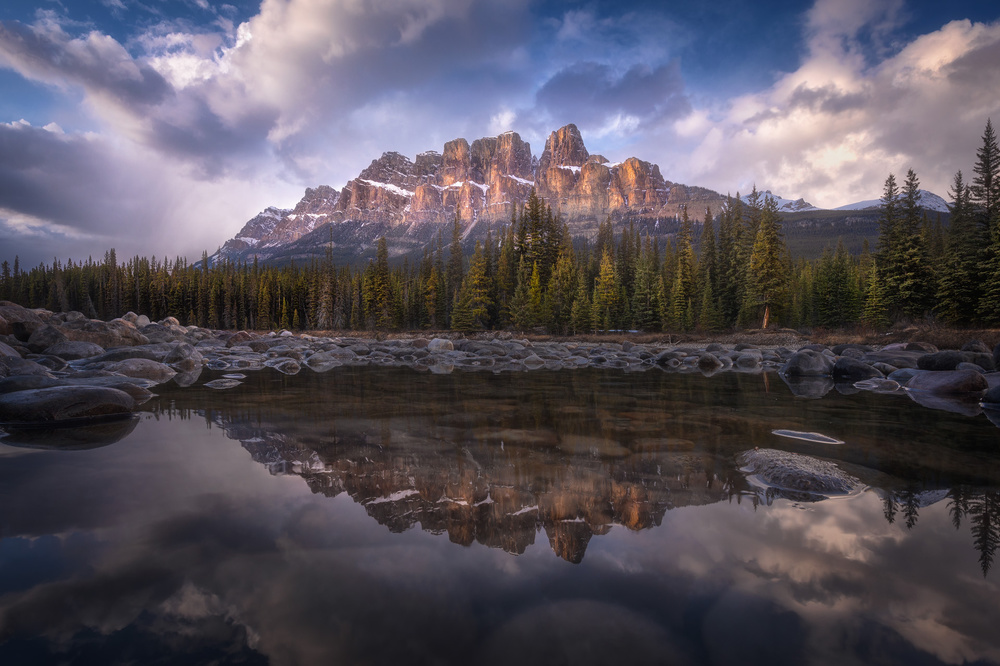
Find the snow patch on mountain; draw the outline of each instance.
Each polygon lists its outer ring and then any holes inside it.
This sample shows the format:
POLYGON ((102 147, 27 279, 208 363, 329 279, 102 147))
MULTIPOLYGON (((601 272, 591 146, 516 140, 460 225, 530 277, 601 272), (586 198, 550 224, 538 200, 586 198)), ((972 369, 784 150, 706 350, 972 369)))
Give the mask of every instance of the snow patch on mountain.
MULTIPOLYGON (((769 198, 774 200, 777 206, 778 212, 796 212, 821 210, 801 198, 794 200, 784 198, 779 195, 774 194, 769 190, 760 193, 762 202, 769 198)), ((751 195, 745 195, 740 198, 744 203, 748 203, 751 195)))
MULTIPOLYGON (((941 197, 931 192, 924 190, 919 190, 918 205, 928 210, 947 213, 949 211, 947 202, 941 197)), ((873 199, 856 202, 833 209, 836 210, 866 210, 879 208, 881 205, 881 199, 873 199)), ((901 194, 896 200, 902 200, 901 194)))

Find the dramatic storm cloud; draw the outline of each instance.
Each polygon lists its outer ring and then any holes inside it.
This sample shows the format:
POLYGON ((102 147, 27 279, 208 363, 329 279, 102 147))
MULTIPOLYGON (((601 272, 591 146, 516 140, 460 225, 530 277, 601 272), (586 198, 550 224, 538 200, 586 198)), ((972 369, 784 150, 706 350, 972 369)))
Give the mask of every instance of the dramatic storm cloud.
POLYGON ((631 155, 659 163, 666 178, 730 192, 756 185, 827 207, 876 196, 887 173, 914 167, 927 188, 944 195, 954 170, 969 170, 986 117, 999 118, 1000 11, 986 3, 846 2, 819 0, 813 5, 718 3, 710 7, 664 8, 660 3, 490 2, 483 0, 392 0, 372 4, 344 0, 269 0, 223 4, 94 0, 71 3, 11 1, 0 10, 0 235, 5 259, 16 253, 30 261, 101 254, 112 244, 123 253, 198 256, 203 248, 212 251, 265 205, 292 206, 305 188, 327 183, 338 188, 386 149, 413 155, 460 136, 472 139, 510 129, 520 132, 538 154, 549 132, 571 121, 579 126, 590 149, 617 161, 631 155))

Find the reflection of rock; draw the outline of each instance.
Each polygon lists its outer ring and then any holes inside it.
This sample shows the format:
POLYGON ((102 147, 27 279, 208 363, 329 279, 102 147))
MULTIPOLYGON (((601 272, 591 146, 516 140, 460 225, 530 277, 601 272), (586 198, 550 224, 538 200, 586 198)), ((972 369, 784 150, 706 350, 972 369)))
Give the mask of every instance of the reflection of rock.
POLYGON ((793 376, 781 374, 781 377, 793 394, 798 397, 813 399, 823 398, 836 384, 832 378, 825 376, 793 376))
POLYGON ((0 438, 0 444, 29 448, 69 450, 94 449, 115 443, 130 435, 140 420, 136 417, 64 428, 55 427, 45 428, 18 428, 6 427, 7 435, 0 438))

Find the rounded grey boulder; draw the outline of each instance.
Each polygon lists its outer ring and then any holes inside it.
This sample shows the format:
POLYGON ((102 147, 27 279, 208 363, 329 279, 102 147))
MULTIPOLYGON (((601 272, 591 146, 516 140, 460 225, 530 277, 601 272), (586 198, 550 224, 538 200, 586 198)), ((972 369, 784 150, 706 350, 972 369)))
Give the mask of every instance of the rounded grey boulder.
POLYGON ((951 371, 925 372, 914 375, 906 384, 906 389, 941 394, 970 393, 986 391, 989 387, 988 381, 981 373, 970 370, 955 370, 951 371))
POLYGON ((835 359, 818 351, 810 349, 801 349, 791 356, 782 367, 780 371, 782 375, 794 377, 801 376, 827 376, 832 374, 835 359))
POLYGON ((109 418, 129 415, 135 408, 135 400, 128 394, 115 388, 85 386, 59 386, 8 393, 0 396, 0 423, 11 425, 24 425, 54 423, 84 419, 109 418))
POLYGON ((776 488, 822 495, 840 495, 852 493, 862 487, 860 480, 844 472, 834 463, 809 456, 773 449, 754 449, 743 453, 737 458, 745 472, 755 475, 765 484, 776 488))

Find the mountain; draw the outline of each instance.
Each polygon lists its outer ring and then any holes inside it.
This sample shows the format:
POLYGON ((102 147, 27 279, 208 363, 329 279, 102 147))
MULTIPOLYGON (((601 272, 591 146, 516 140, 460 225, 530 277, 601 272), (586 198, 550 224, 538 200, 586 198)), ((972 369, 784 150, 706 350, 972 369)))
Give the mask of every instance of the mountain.
MULTIPOLYGON (((945 213, 949 212, 948 204, 943 198, 931 192, 922 189, 918 191, 919 196, 918 201, 919 206, 929 211, 945 213)), ((833 210, 844 211, 865 210, 878 209, 881 205, 881 199, 875 199, 861 201, 839 207, 833 210)), ((902 195, 899 195, 898 199, 902 199, 902 195)))
MULTIPOLYGON (((760 193, 761 202, 766 199, 773 199, 777 205, 779 213, 789 213, 811 211, 821 210, 801 198, 794 200, 782 198, 781 196, 773 194, 769 189, 760 193)), ((748 203, 752 195, 749 194, 739 197, 744 203, 748 203)))
MULTIPOLYGON (((212 258, 286 263, 330 256, 336 263, 353 263, 373 257, 378 238, 386 237, 391 257, 417 256, 442 233, 449 239, 452 223, 458 216, 467 250, 491 228, 497 230, 510 221, 513 210, 526 201, 532 189, 560 215, 574 237, 593 237, 599 224, 610 217, 618 228, 631 222, 639 233, 669 238, 679 229, 678 217, 686 206, 693 221, 701 221, 708 206, 718 213, 726 198, 710 189, 666 181, 657 165, 634 157, 613 163, 601 155, 590 154, 577 127, 571 124, 552 132, 538 158, 515 131, 470 142, 461 137, 445 143, 441 152, 426 151, 411 159, 397 152, 385 152, 339 191, 325 184, 308 190, 293 209, 269 207, 246 223, 212 258)), ((860 252, 866 239, 871 246, 878 236, 878 200, 862 201, 832 210, 819 209, 801 198, 792 201, 764 190, 762 196, 774 199, 782 216, 786 241, 794 255, 812 259, 843 238, 850 252, 860 252)), ((948 213, 944 199, 921 189, 921 206, 932 212, 948 213)))
POLYGON ((385 236, 392 256, 420 251, 443 230, 447 233, 456 216, 460 219, 466 240, 485 237, 486 230, 508 223, 514 208, 526 202, 532 189, 561 216, 574 236, 591 236, 605 219, 630 220, 651 229, 674 226, 676 217, 687 206, 693 220, 702 220, 707 205, 718 211, 725 198, 712 190, 664 180, 657 165, 632 157, 614 164, 602 156, 589 154, 578 128, 571 124, 551 133, 539 158, 533 155, 530 146, 514 131, 469 142, 462 137, 445 143, 442 152, 426 151, 411 159, 397 152, 385 152, 339 191, 327 186, 307 189, 302 200, 292 209, 269 208, 251 220, 215 254, 212 259, 240 260, 255 257, 265 261, 299 260, 331 253, 341 262, 372 255, 377 238, 385 236))

